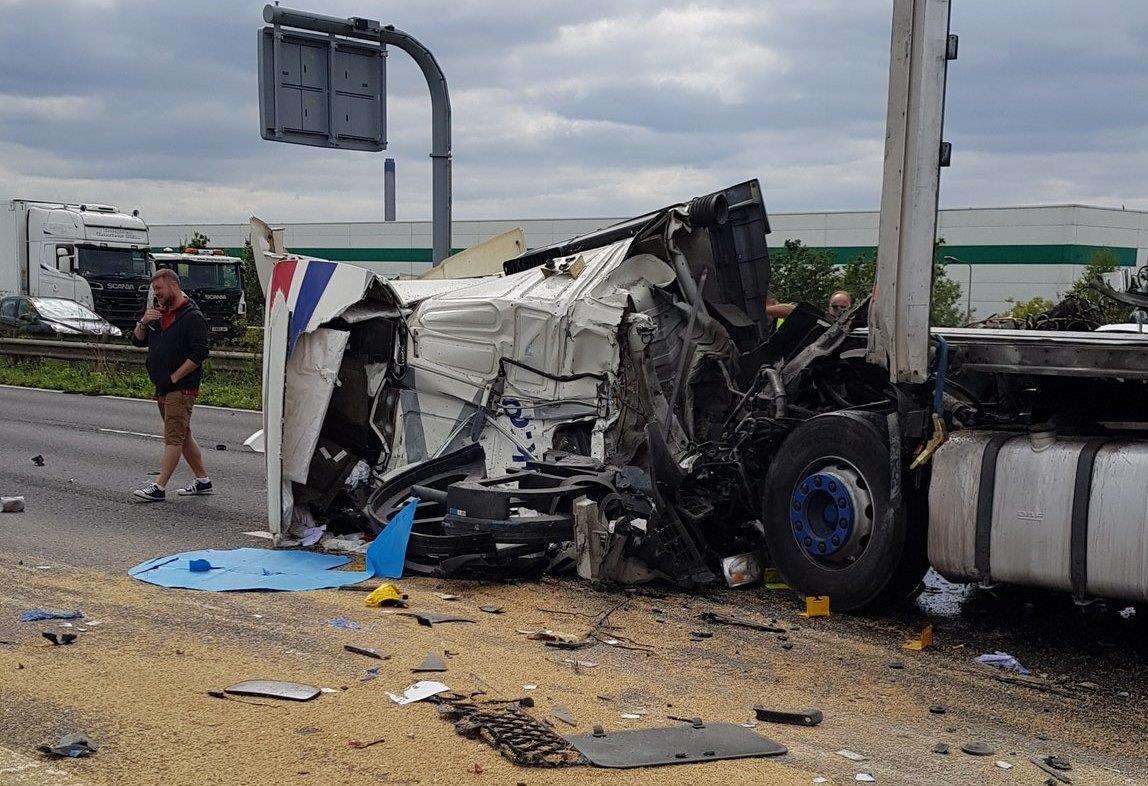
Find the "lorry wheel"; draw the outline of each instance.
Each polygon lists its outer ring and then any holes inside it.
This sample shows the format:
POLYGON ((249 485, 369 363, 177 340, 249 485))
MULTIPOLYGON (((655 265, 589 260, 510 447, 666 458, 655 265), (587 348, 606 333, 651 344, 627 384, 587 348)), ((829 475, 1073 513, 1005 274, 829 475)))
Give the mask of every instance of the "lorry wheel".
POLYGON ((906 502, 893 506, 890 501, 890 465, 887 430, 882 417, 859 413, 836 413, 816 417, 796 427, 782 444, 770 468, 766 482, 763 517, 767 544, 775 566, 788 584, 803 595, 829 595, 832 609, 848 612, 900 600, 918 586, 926 569, 924 521, 914 521, 914 532, 909 536, 906 502))

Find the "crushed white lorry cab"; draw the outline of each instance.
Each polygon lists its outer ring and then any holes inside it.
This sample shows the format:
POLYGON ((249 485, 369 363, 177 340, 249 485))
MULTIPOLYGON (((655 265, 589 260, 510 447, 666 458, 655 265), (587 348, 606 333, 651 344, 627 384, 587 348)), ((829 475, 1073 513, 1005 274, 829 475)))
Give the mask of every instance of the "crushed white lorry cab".
POLYGON ((826 594, 841 611, 890 603, 914 593, 930 564, 951 580, 1011 583, 1069 591, 1078 596, 1148 601, 1148 441, 1138 407, 1148 385, 1148 338, 1131 334, 954 328, 925 330, 928 350, 921 381, 891 382, 887 367, 867 359, 869 299, 835 319, 804 303, 773 330, 762 308, 769 275, 768 222, 756 180, 504 261, 505 275, 474 279, 387 281, 367 269, 291 254, 275 231, 253 220, 253 243, 266 293, 264 400, 269 522, 275 541, 359 549, 413 498, 419 502, 406 557, 407 571, 438 576, 534 575, 543 571, 574 571, 589 579, 631 583, 661 578, 682 586, 752 583, 768 563, 802 594, 826 594))

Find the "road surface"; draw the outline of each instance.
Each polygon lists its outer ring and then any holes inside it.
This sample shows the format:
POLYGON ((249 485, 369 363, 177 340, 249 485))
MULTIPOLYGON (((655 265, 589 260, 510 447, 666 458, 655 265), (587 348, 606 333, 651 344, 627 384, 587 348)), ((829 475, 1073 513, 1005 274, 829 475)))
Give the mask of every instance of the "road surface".
POLYGON ((157 470, 162 450, 162 424, 153 402, 4 387, 0 389, 0 495, 25 495, 27 513, 4 521, 4 546, 8 551, 36 555, 37 559, 112 569, 126 568, 156 554, 213 545, 222 547, 254 544, 241 533, 266 527, 263 457, 244 447, 242 442, 262 425, 260 413, 204 407, 195 408, 192 425, 217 491, 211 497, 179 498, 174 490, 190 481, 190 472, 183 463, 173 478, 166 503, 139 504, 130 493, 153 479, 147 472, 157 470), (37 467, 31 458, 42 454, 45 466, 37 467))
POLYGON ((521 633, 545 627, 579 634, 626 596, 571 579, 512 584, 404 579, 399 583, 415 609, 458 613, 476 622, 431 627, 363 605, 366 587, 303 593, 203 593, 158 588, 127 578, 124 569, 147 558, 193 548, 266 545, 243 533, 263 528, 263 459, 241 445, 258 424, 258 414, 200 408, 193 419, 219 494, 146 506, 132 502, 129 490, 147 481, 160 452, 158 416, 152 403, 0 388, 0 493, 25 495, 27 512, 0 516, 0 783, 264 784, 268 783, 587 784, 811 783, 817 776, 842 785, 867 772, 879 783, 1037 785, 1047 778, 1027 758, 1055 753, 1071 759, 1074 784, 1148 784, 1148 623, 1116 607, 1079 609, 1062 596, 1035 593, 970 591, 939 582, 916 603, 878 617, 799 618, 799 601, 787 591, 748 590, 685 594, 654 587, 632 597, 610 617, 611 634, 651 646, 647 652, 600 645, 573 652, 549 648, 521 633), (529 693, 543 719, 557 703, 571 710, 580 732, 661 726, 673 715, 743 723, 758 703, 781 709, 820 708, 826 719, 815 729, 759 723, 756 731, 789 747, 786 757, 628 771, 526 769, 512 766, 481 741, 463 739, 427 705, 394 706, 385 695, 420 677, 411 671, 432 649, 447 661, 448 672, 433 675, 459 691, 506 697, 529 693), (260 707, 211 697, 209 692, 252 678, 294 680, 334 689, 311 702, 260 707), (36 744, 76 731, 88 733, 101 748, 94 757, 60 762, 37 762, 36 744), (996 672, 972 663, 975 655, 996 650, 1012 653, 1041 679, 1042 689, 998 682, 996 672), (763 620, 777 616, 792 629, 785 635, 703 623, 697 616, 708 611, 763 620), (35 607, 84 610, 78 623, 20 623, 19 612, 35 607), (901 648, 927 624, 934 625, 936 644, 920 653, 901 648), (71 646, 53 647, 40 634, 43 629, 79 633, 71 646), (978 759, 959 751, 970 739, 988 742, 996 755, 978 759), (372 661, 342 649, 348 643, 377 648, 390 658, 372 661), (855 763, 836 753, 844 748, 867 757, 855 763), (348 741, 381 739, 379 744, 355 750, 348 741), (502 605, 505 614, 485 614, 482 604, 502 605), (938 741, 951 746, 948 756, 932 752, 938 741), (360 627, 331 626, 342 617, 360 627))

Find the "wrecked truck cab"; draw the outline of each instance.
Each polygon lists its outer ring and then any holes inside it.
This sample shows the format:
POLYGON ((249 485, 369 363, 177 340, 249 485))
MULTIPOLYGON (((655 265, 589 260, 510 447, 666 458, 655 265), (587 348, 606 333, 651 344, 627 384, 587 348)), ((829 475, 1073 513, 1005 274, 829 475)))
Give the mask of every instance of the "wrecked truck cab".
POLYGON ((253 243, 266 287, 264 397, 269 526, 277 544, 292 542, 326 524, 331 531, 370 530, 365 499, 406 467, 448 455, 472 443, 481 446, 487 476, 497 476, 561 454, 602 467, 624 467, 646 461, 648 425, 655 424, 674 454, 714 429, 727 402, 710 391, 727 391, 739 357, 759 342, 765 326, 762 302, 769 269, 764 237, 769 227, 755 180, 700 199, 670 207, 560 246, 534 251, 506 264, 523 268, 504 276, 465 280, 389 281, 359 267, 290 254, 267 226, 253 223, 253 243))

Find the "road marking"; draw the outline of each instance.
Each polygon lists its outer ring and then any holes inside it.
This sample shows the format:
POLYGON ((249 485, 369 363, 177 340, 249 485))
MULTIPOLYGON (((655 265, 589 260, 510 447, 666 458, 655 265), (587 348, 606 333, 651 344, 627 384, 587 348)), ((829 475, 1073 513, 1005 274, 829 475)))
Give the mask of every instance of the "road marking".
POLYGON ((98 431, 106 433, 111 433, 144 437, 159 439, 165 438, 161 435, 160 435, 123 430, 104 428, 99 428, 98 431))
POLYGON ((82 786, 85 782, 73 777, 70 773, 44 764, 4 747, 0 747, 0 782, 20 786, 82 786))
POLYGON ((6 384, 0 384, 0 388, 46 392, 59 394, 65 391, 45 388, 37 388, 6 384))
MULTIPOLYGON (((70 395, 83 396, 89 398, 94 396, 55 389, 5 384, 0 384, 0 388, 60 394, 66 393, 70 395)), ((195 409, 208 409, 239 413, 261 414, 261 410, 253 410, 202 404, 197 404, 195 409)), ((93 397, 110 399, 117 399, 126 401, 153 402, 154 398, 141 398, 120 396, 108 394, 99 394, 93 397)))

